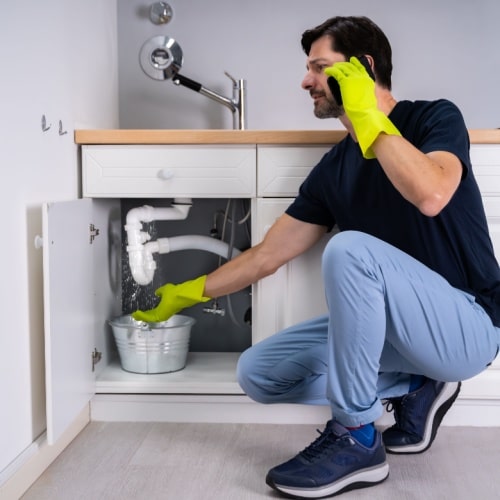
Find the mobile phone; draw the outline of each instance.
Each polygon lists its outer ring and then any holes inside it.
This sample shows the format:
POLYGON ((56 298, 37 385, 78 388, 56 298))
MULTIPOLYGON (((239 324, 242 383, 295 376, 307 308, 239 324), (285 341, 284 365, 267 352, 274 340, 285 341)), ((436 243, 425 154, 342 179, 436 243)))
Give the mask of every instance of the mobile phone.
MULTIPOLYGON (((340 105, 343 103, 341 94, 340 87, 336 79, 330 76, 327 80, 328 85, 336 102, 340 105)), ((369 76, 375 81, 375 77, 370 65, 366 56, 363 55, 358 57, 358 59, 365 68, 369 76)))

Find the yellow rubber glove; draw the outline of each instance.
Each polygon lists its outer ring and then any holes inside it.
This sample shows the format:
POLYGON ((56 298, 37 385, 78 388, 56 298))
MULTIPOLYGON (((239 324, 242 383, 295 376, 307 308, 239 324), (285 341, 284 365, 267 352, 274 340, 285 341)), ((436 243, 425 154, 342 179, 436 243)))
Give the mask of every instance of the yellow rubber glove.
POLYGON ((161 298, 160 303, 155 308, 145 311, 138 310, 131 314, 135 320, 149 322, 160 322, 165 321, 181 310, 199 303, 209 301, 210 297, 204 297, 203 294, 207 275, 204 275, 199 278, 176 285, 169 283, 157 289, 154 294, 161 298))
POLYGON ((356 57, 351 57, 349 62, 339 62, 324 70, 326 74, 334 78, 338 81, 341 91, 345 113, 352 123, 356 136, 364 158, 371 159, 376 157, 371 147, 381 132, 390 135, 402 135, 386 115, 377 108, 377 100, 375 94, 375 83, 368 74, 365 68, 356 57))

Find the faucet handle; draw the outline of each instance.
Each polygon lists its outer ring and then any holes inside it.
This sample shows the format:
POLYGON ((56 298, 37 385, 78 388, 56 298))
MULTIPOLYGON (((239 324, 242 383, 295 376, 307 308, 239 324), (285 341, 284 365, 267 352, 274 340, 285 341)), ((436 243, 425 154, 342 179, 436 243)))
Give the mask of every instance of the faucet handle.
POLYGON ((234 86, 237 86, 238 83, 237 80, 226 71, 224 71, 224 74, 232 81, 234 86))
POLYGON ((226 71, 223 73, 232 81, 233 85, 233 89, 236 90, 240 91, 246 87, 246 82, 243 78, 238 80, 231 75, 226 71))

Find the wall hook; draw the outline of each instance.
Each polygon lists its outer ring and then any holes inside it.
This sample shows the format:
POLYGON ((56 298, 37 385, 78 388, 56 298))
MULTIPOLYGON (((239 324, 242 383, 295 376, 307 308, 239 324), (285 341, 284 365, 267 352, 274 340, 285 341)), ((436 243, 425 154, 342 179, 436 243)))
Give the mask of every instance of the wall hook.
POLYGON ((64 135, 68 133, 67 131, 63 131, 63 125, 61 120, 59 120, 59 134, 60 136, 64 135))
POLYGON ((41 127, 43 132, 44 132, 48 131, 51 127, 51 124, 47 126, 46 116, 43 113, 41 120, 41 127))

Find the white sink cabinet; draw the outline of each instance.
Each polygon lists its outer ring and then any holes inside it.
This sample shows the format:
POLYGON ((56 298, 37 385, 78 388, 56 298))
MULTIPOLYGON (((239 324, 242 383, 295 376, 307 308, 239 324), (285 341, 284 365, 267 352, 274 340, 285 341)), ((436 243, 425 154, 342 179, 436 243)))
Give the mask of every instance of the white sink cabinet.
MULTIPOLYGON (((236 139, 219 144, 88 144, 82 143, 82 199, 63 203, 47 204, 44 211, 44 269, 45 275, 48 442, 54 442, 89 401, 97 419, 122 420, 167 420, 250 421, 259 418, 249 412, 249 401, 237 383, 235 369, 239 353, 191 352, 185 369, 175 373, 150 375, 123 372, 114 356, 107 320, 121 313, 120 254, 120 198, 150 198, 153 206, 155 198, 188 197, 195 203, 197 198, 246 198, 251 200, 252 244, 258 243, 277 217, 281 215, 293 199, 301 182, 330 146, 316 142, 300 144, 267 140, 250 142, 247 137, 240 145, 236 139), (231 413, 230 402, 243 404, 231 413)), ((252 293, 252 344, 287 326, 326 311, 320 268, 321 249, 332 235, 327 235, 319 245, 253 286, 252 293)), ((495 249, 500 256, 500 144, 474 144, 471 149, 474 167, 483 195, 495 249)), ((460 398, 500 403, 500 363, 498 359, 487 371, 464 384, 460 398)))

